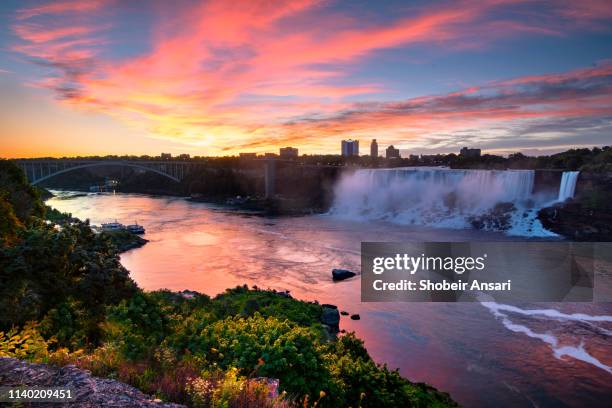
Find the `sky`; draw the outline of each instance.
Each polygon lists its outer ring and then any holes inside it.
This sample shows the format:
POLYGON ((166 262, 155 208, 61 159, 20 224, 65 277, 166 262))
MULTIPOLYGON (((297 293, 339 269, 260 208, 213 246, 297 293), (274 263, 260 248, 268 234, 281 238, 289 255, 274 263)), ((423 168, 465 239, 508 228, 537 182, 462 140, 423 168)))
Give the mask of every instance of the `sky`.
POLYGON ((360 139, 361 153, 366 155, 370 139, 377 138, 381 150, 391 143, 405 154, 456 153, 461 146, 478 147, 489 153, 549 154, 570 148, 612 145, 612 3, 608 0, 476 0, 431 1, 235 0, 79 0, 33 1, 3 0, 0 5, 0 157, 31 157, 83 155, 185 153, 204 156, 231 155, 243 152, 277 152, 280 146, 298 147, 301 154, 339 153, 341 139, 360 139))

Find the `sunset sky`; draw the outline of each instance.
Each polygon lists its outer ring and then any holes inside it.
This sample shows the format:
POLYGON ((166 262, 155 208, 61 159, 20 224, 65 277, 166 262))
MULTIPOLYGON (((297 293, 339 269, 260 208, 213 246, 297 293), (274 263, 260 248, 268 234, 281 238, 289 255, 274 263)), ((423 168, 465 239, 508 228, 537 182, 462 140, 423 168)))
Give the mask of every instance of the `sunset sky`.
POLYGON ((572 147, 612 145, 612 2, 608 0, 531 1, 527 0, 427 1, 346 1, 304 0, 289 1, 95 0, 24 1, 4 0, 0 3, 0 157, 24 157, 105 154, 157 154, 163 152, 211 155, 277 151, 280 146, 297 146, 301 153, 339 153, 341 138, 359 138, 364 155, 370 140, 376 138, 382 148, 392 143, 405 153, 450 153, 465 145, 500 154, 521 151, 530 154, 552 153, 572 147))

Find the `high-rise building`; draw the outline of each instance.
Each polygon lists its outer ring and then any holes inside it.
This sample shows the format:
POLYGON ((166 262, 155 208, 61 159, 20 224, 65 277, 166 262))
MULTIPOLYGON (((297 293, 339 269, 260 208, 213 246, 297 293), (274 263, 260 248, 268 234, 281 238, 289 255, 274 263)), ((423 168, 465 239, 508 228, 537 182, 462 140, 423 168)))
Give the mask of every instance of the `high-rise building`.
POLYGON ((353 156, 359 156, 359 141, 357 140, 353 140, 350 139, 346 140, 342 140, 341 147, 342 156, 346 157, 353 156))
POLYGON ((388 159, 397 158, 401 158, 399 149, 396 148, 392 145, 390 145, 386 150, 386 158, 388 159))
POLYGON ((298 150, 297 148, 289 147, 283 147, 285 148, 280 148, 279 153, 280 157, 283 158, 290 159, 294 159, 298 157, 298 150))
POLYGON ((377 158, 378 156, 378 145, 376 139, 373 139, 370 146, 370 156, 373 158, 377 158))
POLYGON ((481 149, 477 149, 473 148, 463 147, 460 151, 460 156, 467 157, 480 157, 481 155, 481 149))

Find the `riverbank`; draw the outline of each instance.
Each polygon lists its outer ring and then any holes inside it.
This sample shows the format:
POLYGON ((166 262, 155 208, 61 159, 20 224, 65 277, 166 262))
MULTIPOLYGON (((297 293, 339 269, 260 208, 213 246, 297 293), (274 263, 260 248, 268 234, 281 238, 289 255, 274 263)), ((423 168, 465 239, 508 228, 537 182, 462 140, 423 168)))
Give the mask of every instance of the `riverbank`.
POLYGON ((121 264, 130 270, 130 276, 147 292, 163 288, 178 291, 188 288, 213 297, 243 283, 290 292, 295 298, 334 304, 342 311, 360 315, 361 320, 351 320, 349 315, 341 318, 340 328, 357 334, 374 360, 392 368, 399 367, 402 376, 414 381, 423 381, 451 394, 460 404, 472 407, 500 406, 504 408, 529 404, 530 399, 540 406, 554 406, 560 403, 570 406, 603 406, 610 376, 598 367, 575 358, 581 356, 610 366, 609 340, 599 334, 612 328, 599 317, 612 314, 608 304, 546 304, 552 315, 533 315, 531 309, 542 309, 536 305, 518 305, 502 319, 481 304, 381 303, 360 303, 360 280, 356 278, 334 283, 330 278, 330 268, 360 271, 360 242, 383 242, 438 241, 453 242, 524 240, 526 238, 481 230, 428 228, 423 226, 399 225, 383 221, 369 222, 346 221, 332 215, 320 215, 300 217, 263 217, 175 197, 156 197, 134 194, 90 194, 73 199, 52 199, 49 204, 97 224, 113 219, 137 220, 147 227, 147 246, 121 254, 121 264), (505 325, 539 334, 558 342, 555 348, 542 340, 509 330, 505 325), (558 311, 568 315, 586 316, 560 324, 555 315, 558 311), (556 357, 557 353, 580 349, 582 343, 585 351, 556 357))
POLYGON ((396 371, 375 363, 361 340, 352 333, 337 336, 339 313, 334 307, 293 299, 288 293, 239 286, 212 297, 192 291, 172 292, 166 290, 144 291, 132 280, 127 269, 120 264, 118 246, 104 233, 96 234, 88 224, 63 211, 55 215, 65 220, 61 225, 44 221, 46 210, 37 192, 28 184, 19 169, 8 164, 0 189, 0 208, 7 220, 0 232, 0 277, 3 283, 0 289, 0 356, 54 365, 60 367, 72 364, 97 376, 116 379, 163 400, 195 406, 240 406, 285 408, 291 406, 335 407, 458 406, 449 396, 427 385, 408 381, 396 371), (270 384, 276 384, 280 394, 270 397, 270 384), (253 381, 260 378, 272 381, 253 381))
POLYGON ((149 241, 143 238, 136 234, 130 232, 126 230, 121 230, 117 231, 104 231, 100 233, 108 236, 117 248, 119 253, 122 253, 132 249, 139 248, 145 245, 149 241))
POLYGON ((298 216, 320 214, 327 212, 329 208, 318 206, 313 206, 300 199, 279 197, 270 198, 250 197, 215 198, 199 196, 193 196, 189 198, 190 201, 220 205, 237 212, 246 212, 252 214, 257 214, 267 216, 298 216))
MULTIPOLYGON (((362 342, 352 333, 336 337, 330 324, 329 312, 334 311, 339 321, 339 311, 330 306, 296 300, 284 292, 248 288, 242 285, 213 298, 192 291, 174 292, 165 291, 139 292, 109 309, 103 325, 104 331, 102 344, 79 349, 62 341, 64 348, 55 346, 54 341, 45 339, 38 325, 27 325, 20 331, 10 331, 6 337, 0 335, 0 356, 21 358, 28 361, 61 367, 73 365, 82 370, 80 375, 114 379, 132 386, 157 399, 194 406, 218 406, 224 402, 231 406, 272 407, 308 406, 339 407, 357 406, 368 407, 425 406, 453 407, 458 405, 448 395, 426 384, 411 382, 372 360, 362 342), (255 378, 266 378, 265 382, 251 382, 255 378), (274 384, 274 394, 270 397, 270 384, 274 384), (240 404, 246 399, 251 402, 246 405, 240 404)), ((16 385, 13 378, 0 376, 0 385, 16 385)), ((85 392, 77 382, 75 393, 82 396, 85 392)), ((112 380, 115 386, 125 390, 130 388, 112 380)))

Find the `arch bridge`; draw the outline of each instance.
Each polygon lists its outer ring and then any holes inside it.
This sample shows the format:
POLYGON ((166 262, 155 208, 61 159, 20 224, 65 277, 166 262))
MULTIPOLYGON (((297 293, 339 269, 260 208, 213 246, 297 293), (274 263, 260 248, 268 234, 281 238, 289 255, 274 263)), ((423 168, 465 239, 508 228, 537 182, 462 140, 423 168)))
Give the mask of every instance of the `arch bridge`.
POLYGON ((26 159, 26 160, 16 160, 17 165, 23 169, 29 182, 34 185, 57 175, 80 169, 103 166, 124 166, 157 173, 174 181, 179 182, 190 172, 194 164, 186 161, 160 160, 116 160, 74 159, 26 159))

